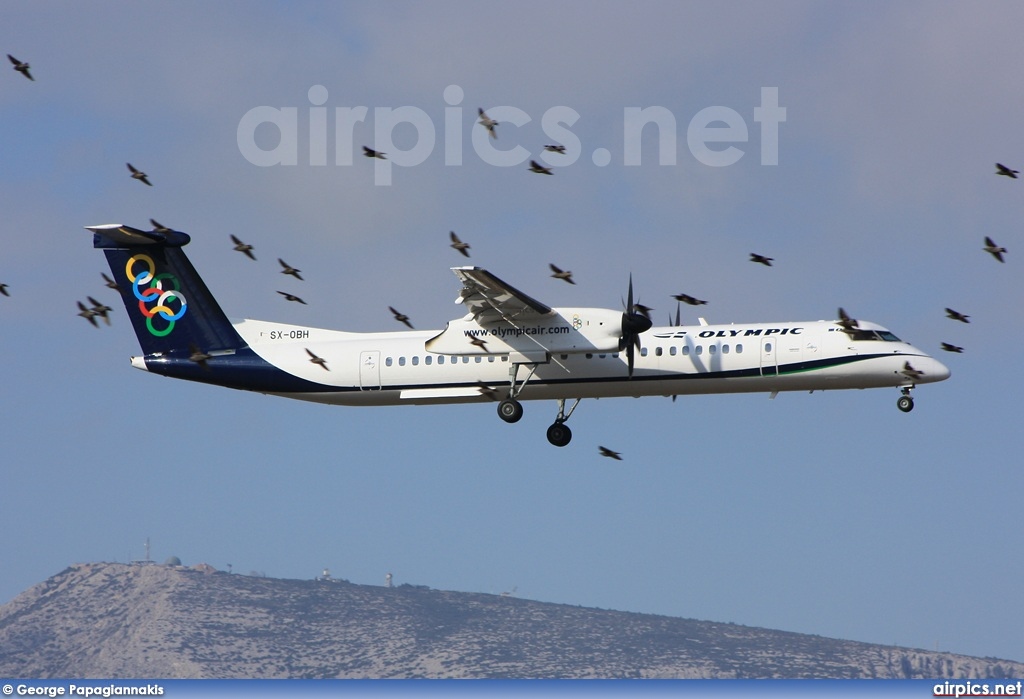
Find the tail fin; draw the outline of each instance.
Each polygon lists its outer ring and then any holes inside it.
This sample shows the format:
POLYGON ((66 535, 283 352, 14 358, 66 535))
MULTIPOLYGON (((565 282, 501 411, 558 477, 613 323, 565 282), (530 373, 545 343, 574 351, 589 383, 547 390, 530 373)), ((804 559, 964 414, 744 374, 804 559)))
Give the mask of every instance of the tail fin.
POLYGON ((150 231, 144 231, 117 224, 87 227, 94 235, 94 248, 103 249, 114 278, 122 292, 124 302, 142 349, 146 355, 167 353, 176 350, 192 351, 197 348, 203 352, 238 349, 246 346, 182 250, 190 241, 188 234, 163 228, 150 231))

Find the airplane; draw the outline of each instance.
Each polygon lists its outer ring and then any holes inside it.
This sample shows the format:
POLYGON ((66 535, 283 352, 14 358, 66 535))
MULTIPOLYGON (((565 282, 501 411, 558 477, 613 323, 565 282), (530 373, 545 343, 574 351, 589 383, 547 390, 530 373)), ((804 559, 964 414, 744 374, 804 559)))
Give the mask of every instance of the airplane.
POLYGON ((634 301, 631 277, 625 309, 553 308, 527 295, 476 265, 451 268, 462 287, 456 300, 467 312, 440 330, 354 333, 257 320, 229 320, 183 251, 191 236, 175 229, 145 231, 116 223, 87 227, 93 234, 93 245, 104 252, 144 354, 130 358, 132 366, 159 375, 307 401, 350 406, 419 405, 496 401, 499 418, 511 424, 521 419, 525 400, 555 400, 559 409, 546 437, 554 446, 566 447, 573 436, 566 423, 583 398, 659 396, 762 392, 774 398, 779 392, 894 387, 900 390, 897 407, 907 413, 915 407, 910 391, 918 385, 946 380, 951 373, 946 366, 879 325, 842 314, 841 320, 711 325, 702 318, 699 325, 655 327, 634 301))

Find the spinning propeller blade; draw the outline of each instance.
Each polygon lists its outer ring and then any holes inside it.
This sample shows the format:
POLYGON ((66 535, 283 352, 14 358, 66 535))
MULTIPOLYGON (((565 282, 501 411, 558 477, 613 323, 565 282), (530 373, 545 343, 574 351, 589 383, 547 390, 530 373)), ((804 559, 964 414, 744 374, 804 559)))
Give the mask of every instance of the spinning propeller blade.
POLYGON ((650 309, 638 303, 634 303, 632 276, 630 274, 627 299, 621 322, 621 335, 619 345, 620 350, 625 350, 627 356, 628 372, 630 379, 633 374, 635 359, 635 351, 641 347, 640 335, 652 327, 652 322, 649 316, 650 309))

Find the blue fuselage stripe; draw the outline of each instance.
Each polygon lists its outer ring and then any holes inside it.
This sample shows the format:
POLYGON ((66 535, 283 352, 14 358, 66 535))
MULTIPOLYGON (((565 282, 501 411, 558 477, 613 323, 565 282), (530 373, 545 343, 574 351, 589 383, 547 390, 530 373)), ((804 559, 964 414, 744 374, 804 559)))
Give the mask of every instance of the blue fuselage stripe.
MULTIPOLYGON (((329 385, 297 377, 271 364, 247 347, 228 355, 212 357, 201 364, 188 359, 188 352, 174 352, 145 356, 148 371, 166 376, 263 393, 342 393, 363 391, 364 387, 329 385)), ((767 377, 779 377, 824 370, 884 357, 892 357, 892 354, 866 354, 830 358, 761 367, 749 367, 735 370, 692 372, 676 372, 665 370, 649 373, 639 370, 630 378, 624 373, 620 376, 592 376, 557 378, 532 378, 528 385, 553 386, 567 386, 587 384, 643 383, 695 380, 767 377)), ((403 391, 436 388, 452 389, 477 387, 481 384, 476 381, 421 383, 383 383, 372 388, 387 391, 403 391)))

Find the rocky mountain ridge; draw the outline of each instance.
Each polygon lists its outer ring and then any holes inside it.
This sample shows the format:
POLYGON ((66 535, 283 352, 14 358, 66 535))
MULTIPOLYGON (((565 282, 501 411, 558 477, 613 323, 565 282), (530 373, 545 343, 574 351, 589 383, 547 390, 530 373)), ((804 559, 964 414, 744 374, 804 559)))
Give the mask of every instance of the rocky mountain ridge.
POLYGON ((1024 678, 1024 663, 870 644, 728 624, 536 602, 507 596, 442 591, 406 585, 393 588, 352 584, 336 580, 284 580, 224 573, 208 567, 94 563, 74 565, 28 590, 0 608, 0 676, 24 678, 963 678, 1024 678))

